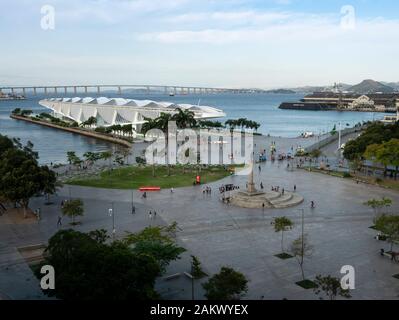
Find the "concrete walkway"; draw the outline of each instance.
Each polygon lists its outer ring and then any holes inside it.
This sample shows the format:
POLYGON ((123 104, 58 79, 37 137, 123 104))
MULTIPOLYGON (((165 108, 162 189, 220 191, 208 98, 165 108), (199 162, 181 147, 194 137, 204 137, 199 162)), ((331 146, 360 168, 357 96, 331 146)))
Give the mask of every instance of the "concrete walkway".
MULTIPOLYGON (((70 195, 83 199, 85 204, 85 216, 81 219, 83 223, 75 228, 84 231, 102 228, 112 231, 112 220, 107 213, 113 201, 117 234, 122 237, 125 231, 136 232, 150 224, 165 224, 177 221, 179 226, 178 241, 201 261, 209 275, 218 272, 221 266, 228 265, 244 273, 250 280, 247 298, 256 299, 315 299, 313 292, 298 287, 295 282, 301 280, 300 269, 295 259, 282 260, 273 256, 281 251, 280 234, 274 232, 271 222, 275 216, 287 216, 295 222, 294 230, 285 233, 285 248, 300 235, 301 208, 305 214, 305 230, 314 249, 312 257, 305 260, 305 273, 308 278, 313 278, 318 274, 340 276, 339 271, 343 265, 352 265, 356 272, 356 288, 352 293, 353 299, 397 299, 399 294, 399 281, 391 276, 399 272, 399 265, 379 255, 379 248, 388 248, 388 244, 372 239, 376 232, 370 228, 374 213, 362 203, 369 199, 384 196, 393 199, 394 205, 387 211, 399 213, 399 193, 369 185, 357 184, 353 181, 299 170, 288 171, 285 163, 261 163, 261 172, 256 171, 255 181, 258 187, 262 181, 266 190, 271 190, 271 185, 293 191, 294 184, 305 199, 304 203, 297 207, 288 209, 244 209, 223 204, 219 199, 218 188, 223 183, 232 183, 245 188, 246 176, 232 176, 209 185, 213 190, 211 195, 203 195, 202 186, 175 189, 174 194, 167 190, 156 193, 148 193, 147 199, 142 199, 137 191, 133 192, 134 203, 138 208, 134 216, 130 212, 132 192, 128 190, 110 190, 71 186, 64 187, 55 199, 56 205, 44 206, 42 198, 32 199, 32 209, 42 208, 42 220, 32 225, 12 225, 3 223, 4 216, 0 218, 0 241, 2 245, 0 253, 0 291, 15 299, 37 298, 40 293, 27 265, 19 265, 21 270, 13 269, 9 272, 5 269, 17 257, 16 248, 23 245, 44 242, 57 231, 56 224, 60 210, 59 202, 70 195), (148 210, 156 210, 158 214, 155 221, 148 218, 148 210), (316 209, 310 209, 310 200, 316 201, 316 209)), ((163 283, 167 298, 191 298, 190 283, 180 277, 182 290, 172 290, 163 283)), ((171 266, 170 273, 187 271, 188 256, 171 266)), ((286 143, 279 148, 290 148, 293 143, 286 143)), ((197 284, 196 298, 202 295, 197 284)), ((269 141, 265 140, 259 147, 266 147, 269 141)), ((64 217, 63 227, 69 227, 64 217)))

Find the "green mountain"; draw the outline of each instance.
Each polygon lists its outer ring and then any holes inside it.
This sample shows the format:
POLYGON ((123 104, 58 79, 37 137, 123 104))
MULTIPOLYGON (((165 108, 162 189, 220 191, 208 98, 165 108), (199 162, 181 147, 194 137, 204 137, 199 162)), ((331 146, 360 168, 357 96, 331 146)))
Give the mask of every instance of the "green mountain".
POLYGON ((391 93, 395 92, 395 89, 391 87, 380 82, 375 81, 370 79, 366 80, 365 80, 358 84, 348 88, 347 90, 351 92, 354 92, 359 94, 376 93, 391 93))

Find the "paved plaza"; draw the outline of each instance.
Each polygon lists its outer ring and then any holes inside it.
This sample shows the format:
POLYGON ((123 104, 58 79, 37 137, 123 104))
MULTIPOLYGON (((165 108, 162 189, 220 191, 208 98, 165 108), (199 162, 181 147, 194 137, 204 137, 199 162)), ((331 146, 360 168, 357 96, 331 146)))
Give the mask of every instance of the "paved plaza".
MULTIPOLYGON (((148 194, 147 199, 142 199, 138 191, 133 191, 133 199, 137 209, 134 215, 130 213, 132 190, 111 190, 72 186, 65 186, 54 199, 55 205, 43 206, 44 198, 33 198, 31 208, 42 207, 42 218, 40 222, 16 225, 8 223, 6 215, 0 216, 0 292, 14 299, 33 299, 42 297, 37 281, 26 264, 22 262, 16 248, 26 245, 43 243, 56 232, 60 201, 70 196, 82 198, 85 204, 85 216, 81 217, 82 224, 75 229, 85 231, 102 228, 112 231, 112 221, 108 214, 108 208, 114 203, 117 237, 123 236, 125 231, 136 232, 151 224, 167 224, 177 221, 179 228, 177 235, 179 243, 188 250, 183 259, 171 265, 167 274, 189 271, 189 253, 198 256, 208 274, 217 273, 221 266, 230 266, 244 273, 250 279, 247 299, 317 299, 312 290, 305 290, 295 284, 302 276, 296 259, 281 260, 273 255, 281 253, 280 234, 275 232, 271 222, 273 217, 286 216, 295 222, 294 230, 285 232, 285 247, 288 248, 291 242, 301 234, 301 208, 305 212, 305 230, 314 249, 312 256, 306 259, 304 267, 306 277, 312 279, 318 274, 340 276, 340 268, 345 265, 352 265, 356 272, 356 289, 351 293, 354 299, 399 299, 399 280, 391 276, 399 273, 399 264, 379 255, 380 248, 388 248, 388 244, 374 240, 376 232, 371 228, 374 212, 362 204, 367 200, 384 196, 393 199, 393 206, 386 211, 394 213, 399 213, 399 193, 374 186, 357 183, 349 179, 343 179, 296 169, 288 170, 285 162, 267 162, 261 164, 261 171, 255 170, 255 183, 258 188, 261 181, 268 192, 273 185, 293 192, 294 184, 305 201, 298 206, 286 209, 247 209, 235 207, 221 202, 218 190, 221 185, 229 183, 245 188, 247 176, 231 176, 209 185, 212 189, 212 195, 207 195, 202 192, 204 186, 194 186, 176 189, 173 194, 168 190, 148 194), (149 210, 157 210, 157 218, 151 221, 148 216, 149 210), (310 201, 315 201, 315 209, 310 209, 310 201)), ((162 293, 168 298, 191 298, 190 283, 181 278, 168 285, 160 284, 162 293), (184 289, 172 289, 176 285, 184 289)), ((63 218, 63 228, 69 227, 67 218, 63 218)), ((197 284, 196 297, 201 297, 201 292, 197 284)))

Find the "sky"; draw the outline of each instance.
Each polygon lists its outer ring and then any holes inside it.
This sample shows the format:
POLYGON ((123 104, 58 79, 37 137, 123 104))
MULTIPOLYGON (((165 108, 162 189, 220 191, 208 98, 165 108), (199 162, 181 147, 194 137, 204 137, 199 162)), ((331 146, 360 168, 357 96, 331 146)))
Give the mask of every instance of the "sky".
POLYGON ((335 82, 354 84, 366 79, 393 82, 399 81, 399 1, 393 0, 321 0, 51 0, 0 0, 0 85, 142 84, 177 85, 238 88, 274 88, 313 85, 331 85, 335 82))

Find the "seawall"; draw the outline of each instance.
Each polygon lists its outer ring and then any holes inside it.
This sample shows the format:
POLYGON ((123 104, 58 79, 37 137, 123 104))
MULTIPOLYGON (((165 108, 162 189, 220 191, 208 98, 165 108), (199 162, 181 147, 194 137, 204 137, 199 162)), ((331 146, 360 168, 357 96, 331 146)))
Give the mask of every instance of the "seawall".
POLYGON ((131 148, 133 144, 125 140, 107 136, 94 132, 85 131, 77 128, 64 127, 47 122, 34 119, 12 114, 9 117, 16 120, 20 120, 48 127, 65 131, 72 133, 78 134, 84 136, 101 140, 131 148))

